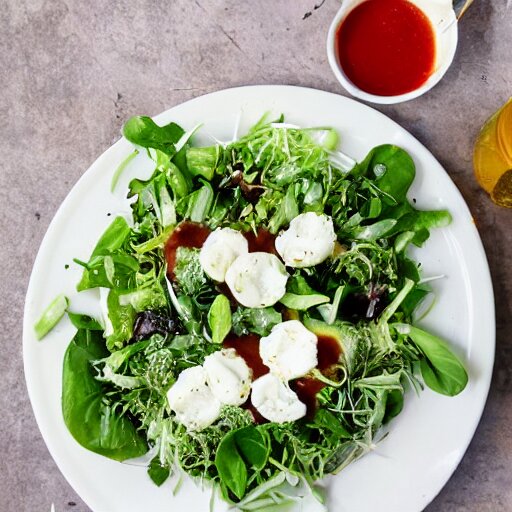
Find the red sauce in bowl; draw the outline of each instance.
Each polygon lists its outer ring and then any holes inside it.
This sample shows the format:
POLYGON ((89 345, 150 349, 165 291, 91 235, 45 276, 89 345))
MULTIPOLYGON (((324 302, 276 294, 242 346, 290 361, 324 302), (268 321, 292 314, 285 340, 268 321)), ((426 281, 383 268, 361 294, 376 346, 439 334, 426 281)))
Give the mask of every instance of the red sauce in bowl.
POLYGON ((436 52, 435 33, 429 18, 417 6, 406 0, 367 0, 354 8, 346 17, 337 30, 336 39, 336 48, 340 65, 348 79, 361 90, 378 96, 396 96, 416 90, 425 83, 434 71, 436 52))

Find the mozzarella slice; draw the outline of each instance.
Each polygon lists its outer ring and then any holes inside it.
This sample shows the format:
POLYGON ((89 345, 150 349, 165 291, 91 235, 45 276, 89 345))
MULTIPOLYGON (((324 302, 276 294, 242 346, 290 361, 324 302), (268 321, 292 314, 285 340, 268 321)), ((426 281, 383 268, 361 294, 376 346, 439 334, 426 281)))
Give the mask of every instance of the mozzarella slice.
POLYGON ((308 212, 299 215, 292 220, 288 228, 276 238, 275 245, 277 251, 287 266, 299 268, 313 266, 323 262, 333 253, 336 237, 331 217, 324 215, 318 215, 313 212, 308 212))
POLYGON ((170 408, 175 412, 177 420, 184 425, 190 431, 196 431, 201 430, 212 424, 220 416, 221 403, 213 394, 207 383, 207 374, 202 366, 196 366, 187 369, 181 372, 177 380, 167 393, 167 398, 170 408))
POLYGON ((207 382, 213 394, 222 404, 233 405, 241 405, 246 401, 250 393, 251 381, 251 371, 242 357, 238 356, 234 349, 223 349, 212 354, 206 357, 203 366, 206 372, 207 382))
POLYGON ((306 405, 298 399, 296 393, 291 390, 287 384, 280 379, 276 375, 269 373, 259 378, 253 382, 251 398, 252 404, 263 417, 272 422, 281 423, 298 420, 306 415, 306 405))
POLYGON ((235 260, 226 273, 226 282, 236 300, 244 306, 252 308, 262 308, 274 305, 282 298, 286 291, 286 284, 288 276, 284 266, 276 255, 263 252, 254 252, 241 255, 235 260))
POLYGON ((229 267, 238 256, 248 253, 248 243, 245 237, 239 232, 230 228, 219 228, 211 233, 207 238, 201 249, 199 259, 204 272, 215 281, 224 282, 226 273, 229 267))
POLYGON ((259 352, 264 364, 268 366, 272 372, 285 380, 289 380, 303 376, 316 367, 318 363, 317 354, 317 339, 316 335, 304 327, 302 323, 296 320, 290 320, 276 325, 272 329, 269 335, 260 339, 259 352))

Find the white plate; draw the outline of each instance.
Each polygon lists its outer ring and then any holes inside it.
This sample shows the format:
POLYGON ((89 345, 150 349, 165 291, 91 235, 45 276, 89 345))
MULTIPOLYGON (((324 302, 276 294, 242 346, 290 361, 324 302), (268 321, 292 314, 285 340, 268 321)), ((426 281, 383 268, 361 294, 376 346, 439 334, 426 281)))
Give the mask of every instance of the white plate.
MULTIPOLYGON (((467 448, 480 418, 489 388, 494 358, 495 332, 493 294, 486 257, 471 215, 462 197, 444 170, 427 149, 401 127, 377 111, 347 98, 315 90, 283 86, 254 86, 221 91, 191 100, 156 117, 159 124, 175 121, 187 129, 203 122, 199 143, 211 144, 208 133, 221 140, 230 140, 241 113, 241 132, 267 111, 285 114, 287 121, 304 126, 334 126, 341 135, 341 150, 361 160, 373 146, 384 143, 397 144, 410 152, 417 166, 417 176, 410 194, 420 208, 449 208, 454 222, 447 228, 433 232, 429 242, 414 255, 422 262, 424 276, 445 274, 447 278, 433 282, 437 297, 436 305, 422 324, 430 330, 450 340, 470 371, 469 385, 459 397, 447 398, 426 390, 418 397, 409 393, 404 411, 391 425, 390 433, 373 451, 335 477, 328 479, 330 510, 338 512, 413 512, 422 510, 437 494, 452 474, 467 448)), ((74 289, 80 275, 80 268, 72 263, 73 256, 86 261, 100 235, 116 213, 128 211, 125 195, 127 176, 119 185, 120 194, 110 194, 111 177, 116 167, 132 149, 128 141, 120 140, 102 155, 81 178, 60 207, 47 232, 35 262, 27 294, 24 322, 24 361, 28 391, 39 427, 47 445, 60 470, 84 501, 96 512, 111 512, 188 510, 199 511, 208 510, 209 490, 199 491, 189 480, 174 498, 170 484, 158 488, 146 477, 144 468, 118 463, 85 450, 75 442, 66 429, 60 410, 62 358, 74 331, 68 321, 63 321, 42 343, 35 340, 32 327, 43 308, 60 292, 74 298, 72 305, 79 307, 74 289)), ((130 172, 145 176, 152 168, 142 156, 133 161, 130 172)), ((226 510, 224 504, 218 504, 218 510, 226 510)))

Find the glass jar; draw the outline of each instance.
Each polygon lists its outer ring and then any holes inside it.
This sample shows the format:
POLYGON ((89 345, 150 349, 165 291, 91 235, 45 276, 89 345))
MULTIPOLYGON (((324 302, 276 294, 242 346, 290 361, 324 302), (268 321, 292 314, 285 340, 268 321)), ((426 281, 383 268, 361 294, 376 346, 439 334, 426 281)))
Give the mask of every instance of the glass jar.
POLYGON ((482 128, 475 144, 473 161, 475 176, 481 187, 489 193, 492 201, 501 206, 512 208, 512 97, 504 106, 488 119, 482 128))

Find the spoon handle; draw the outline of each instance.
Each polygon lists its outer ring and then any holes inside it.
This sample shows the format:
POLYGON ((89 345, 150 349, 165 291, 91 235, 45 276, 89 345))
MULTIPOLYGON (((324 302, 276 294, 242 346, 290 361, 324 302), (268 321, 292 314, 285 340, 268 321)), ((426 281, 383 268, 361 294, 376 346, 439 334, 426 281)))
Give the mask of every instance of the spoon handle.
POLYGON ((473 2, 473 0, 453 0, 453 8, 455 12, 457 19, 460 19, 462 16, 473 2))

